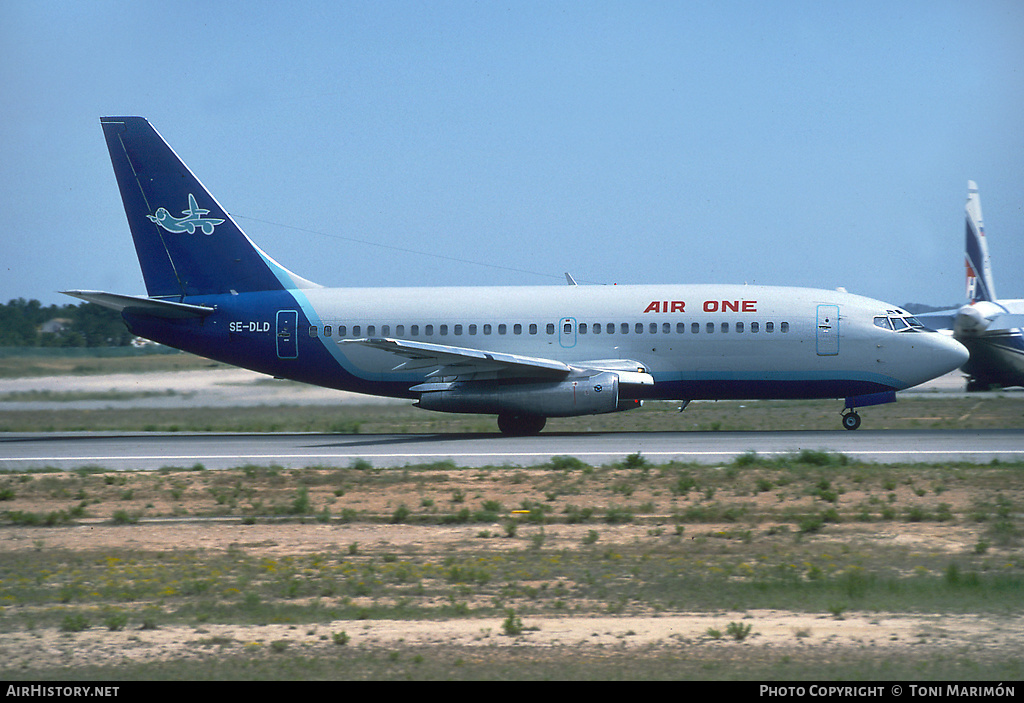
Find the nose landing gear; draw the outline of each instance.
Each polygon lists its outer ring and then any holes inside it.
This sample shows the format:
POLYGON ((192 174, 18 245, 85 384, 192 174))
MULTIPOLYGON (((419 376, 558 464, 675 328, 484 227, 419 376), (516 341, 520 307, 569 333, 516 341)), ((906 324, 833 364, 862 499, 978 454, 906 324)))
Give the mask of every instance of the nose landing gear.
POLYGON ((887 391, 883 392, 850 397, 846 398, 845 406, 842 415, 842 425, 847 430, 855 430, 859 428, 861 423, 861 419, 855 408, 860 407, 864 407, 888 403, 896 402, 896 396, 895 391, 887 391))

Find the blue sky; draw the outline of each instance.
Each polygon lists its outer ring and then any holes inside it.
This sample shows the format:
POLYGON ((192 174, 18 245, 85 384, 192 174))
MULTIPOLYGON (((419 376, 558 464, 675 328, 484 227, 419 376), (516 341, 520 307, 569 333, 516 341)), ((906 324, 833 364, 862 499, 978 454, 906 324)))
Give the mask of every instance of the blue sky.
POLYGON ((203 2, 6 0, 0 8, 0 303, 19 296, 54 303, 74 302, 56 291, 72 288, 145 293, 98 120, 101 115, 145 115, 261 248, 301 276, 331 286, 400 286, 564 283, 564 270, 583 283, 752 283, 846 289, 892 302, 958 303, 963 295, 963 209, 968 178, 978 182, 1001 297, 1024 297, 1024 5, 1016 0, 897 2, 429 2, 203 2))

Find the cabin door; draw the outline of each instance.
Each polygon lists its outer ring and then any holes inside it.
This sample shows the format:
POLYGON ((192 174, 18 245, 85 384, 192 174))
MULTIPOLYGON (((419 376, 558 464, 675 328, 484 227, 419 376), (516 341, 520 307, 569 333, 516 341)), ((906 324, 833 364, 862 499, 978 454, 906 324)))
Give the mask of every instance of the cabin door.
POLYGON ((297 332, 298 314, 296 310, 282 310, 277 312, 276 334, 277 356, 281 359, 297 359, 298 337, 297 332))
POLYGON ((835 305, 818 305, 817 310, 816 348, 818 356, 839 355, 839 307, 835 305))

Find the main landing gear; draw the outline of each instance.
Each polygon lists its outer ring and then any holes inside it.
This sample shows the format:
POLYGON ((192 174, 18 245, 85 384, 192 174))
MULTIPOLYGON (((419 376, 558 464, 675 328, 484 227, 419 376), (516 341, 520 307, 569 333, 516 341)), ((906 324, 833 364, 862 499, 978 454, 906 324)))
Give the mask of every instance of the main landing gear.
POLYGON ((852 409, 850 409, 842 415, 842 425, 847 430, 855 430, 859 428, 861 423, 861 419, 858 413, 852 409))
POLYGON ((525 436, 538 434, 542 430, 546 423, 546 418, 542 416, 506 414, 499 414, 497 419, 498 427, 502 434, 509 436, 525 436))

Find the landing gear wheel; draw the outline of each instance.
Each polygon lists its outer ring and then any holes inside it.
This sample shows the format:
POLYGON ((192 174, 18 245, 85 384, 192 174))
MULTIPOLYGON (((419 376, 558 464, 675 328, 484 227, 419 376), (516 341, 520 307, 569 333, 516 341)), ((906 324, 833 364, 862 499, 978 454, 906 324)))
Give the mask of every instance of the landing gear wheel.
POLYGON ((856 412, 852 410, 842 416, 842 423, 844 428, 848 430, 854 430, 858 429, 861 423, 861 418, 856 412))
POLYGON ((511 436, 525 436, 538 434, 544 427, 546 423, 546 418, 542 416, 524 415, 500 414, 497 420, 499 429, 504 435, 511 436))

